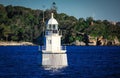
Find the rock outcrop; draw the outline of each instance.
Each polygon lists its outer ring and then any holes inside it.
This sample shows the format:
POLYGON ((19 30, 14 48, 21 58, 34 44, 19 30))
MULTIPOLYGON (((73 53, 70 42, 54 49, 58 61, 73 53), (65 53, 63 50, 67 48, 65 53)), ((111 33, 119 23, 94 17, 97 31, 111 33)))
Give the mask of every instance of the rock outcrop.
POLYGON ((120 43, 117 37, 116 36, 114 40, 108 40, 103 38, 103 36, 100 37, 98 37, 96 43, 96 45, 107 46, 105 45, 109 46, 116 45, 120 45, 120 43))
POLYGON ((117 37, 115 37, 114 41, 115 45, 120 45, 120 43, 117 37))

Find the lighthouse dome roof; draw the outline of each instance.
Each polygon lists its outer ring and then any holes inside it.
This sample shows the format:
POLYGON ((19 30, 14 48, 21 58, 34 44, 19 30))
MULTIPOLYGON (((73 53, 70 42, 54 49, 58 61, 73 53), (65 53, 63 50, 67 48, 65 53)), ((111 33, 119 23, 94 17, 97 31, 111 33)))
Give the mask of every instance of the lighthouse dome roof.
POLYGON ((48 25, 51 24, 58 24, 57 20, 53 17, 53 13, 52 12, 51 17, 48 21, 48 25))

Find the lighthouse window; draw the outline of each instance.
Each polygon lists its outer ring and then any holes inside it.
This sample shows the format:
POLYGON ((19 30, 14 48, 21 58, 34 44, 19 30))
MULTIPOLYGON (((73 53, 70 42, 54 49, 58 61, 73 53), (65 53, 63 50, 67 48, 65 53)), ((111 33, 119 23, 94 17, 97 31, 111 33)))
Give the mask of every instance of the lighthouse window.
POLYGON ((55 29, 55 25, 53 25, 53 29, 55 29))
POLYGON ((51 29, 51 25, 49 25, 49 29, 51 29))
POLYGON ((50 45, 52 43, 50 39, 49 42, 50 45))

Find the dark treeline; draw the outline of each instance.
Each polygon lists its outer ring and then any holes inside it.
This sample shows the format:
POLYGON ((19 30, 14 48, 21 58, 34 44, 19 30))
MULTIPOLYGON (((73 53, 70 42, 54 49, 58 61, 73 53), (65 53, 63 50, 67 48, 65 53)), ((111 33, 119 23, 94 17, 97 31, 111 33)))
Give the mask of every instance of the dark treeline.
MULTIPOLYGON (((41 10, 32 10, 32 9, 19 6, 13 6, 11 5, 7 6, 3 6, 1 3, 0 6, 0 41, 25 41, 34 42, 38 44, 42 44, 43 42, 43 29, 45 25, 44 26, 43 19, 43 11, 41 10)), ((68 16, 67 14, 61 13, 59 14, 55 11, 57 10, 47 9, 44 13, 45 21, 49 21, 48 20, 50 17, 51 12, 54 12, 55 16, 55 17, 59 23, 59 27, 62 31, 63 36, 62 39, 62 43, 67 44, 71 44, 69 43, 76 41, 74 40, 85 41, 84 36, 80 35, 83 34, 83 33, 94 37, 98 37, 103 36, 105 39, 112 40, 117 37, 120 41, 120 22, 114 23, 115 22, 110 22, 107 20, 95 20, 91 17, 85 18, 87 19, 81 18, 77 19, 73 16, 68 16)))

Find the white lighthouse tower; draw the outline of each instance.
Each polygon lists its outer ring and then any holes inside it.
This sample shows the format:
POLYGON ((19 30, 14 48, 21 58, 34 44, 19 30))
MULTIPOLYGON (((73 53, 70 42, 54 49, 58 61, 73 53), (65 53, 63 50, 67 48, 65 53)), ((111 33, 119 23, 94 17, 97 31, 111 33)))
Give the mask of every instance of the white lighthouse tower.
POLYGON ((46 28, 45 35, 44 46, 42 48, 42 64, 43 66, 52 67, 56 67, 54 68, 66 66, 68 65, 67 62, 66 47, 65 46, 61 46, 61 40, 62 34, 60 34, 60 31, 58 29, 58 24, 57 20, 53 17, 53 13, 51 13, 51 17, 48 22, 46 28))

